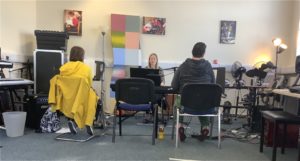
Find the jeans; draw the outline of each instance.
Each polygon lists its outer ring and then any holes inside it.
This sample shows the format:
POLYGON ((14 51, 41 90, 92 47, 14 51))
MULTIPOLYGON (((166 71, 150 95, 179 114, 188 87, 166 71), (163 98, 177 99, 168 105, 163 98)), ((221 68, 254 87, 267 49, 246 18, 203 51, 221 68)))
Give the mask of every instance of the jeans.
MULTIPOLYGON (((174 110, 177 110, 177 108, 181 109, 182 108, 181 105, 181 95, 176 95, 175 98, 174 106, 174 110)), ((207 117, 199 116, 198 118, 201 124, 201 127, 209 126, 209 118, 207 117)), ((183 121, 183 116, 179 117, 179 122, 182 123, 183 121)), ((176 111, 174 114, 176 115, 176 111)))

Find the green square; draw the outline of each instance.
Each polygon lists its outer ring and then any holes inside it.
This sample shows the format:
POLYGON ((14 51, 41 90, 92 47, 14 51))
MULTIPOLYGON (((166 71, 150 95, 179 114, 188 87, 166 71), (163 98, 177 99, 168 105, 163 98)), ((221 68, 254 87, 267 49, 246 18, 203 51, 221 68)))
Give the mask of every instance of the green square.
POLYGON ((115 48, 125 48, 125 32, 112 32, 111 34, 112 38, 111 36, 112 40, 111 40, 112 42, 112 47, 115 48))

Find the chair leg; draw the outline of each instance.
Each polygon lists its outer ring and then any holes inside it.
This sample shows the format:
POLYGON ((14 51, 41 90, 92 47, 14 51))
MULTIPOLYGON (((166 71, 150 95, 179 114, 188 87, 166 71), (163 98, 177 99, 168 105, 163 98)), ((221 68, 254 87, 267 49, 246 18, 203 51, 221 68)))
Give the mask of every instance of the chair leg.
POLYGON ((122 110, 118 109, 119 115, 118 114, 119 122, 119 136, 122 136, 122 120, 121 117, 122 117, 121 114, 122 116, 121 111, 122 110))
POLYGON ((178 137, 179 123, 179 109, 177 109, 176 120, 176 129, 175 134, 176 138, 175 141, 176 139, 175 143, 176 149, 178 146, 178 139, 179 135, 178 137))
POLYGON ((158 106, 156 105, 154 105, 154 117, 152 118, 154 118, 153 122, 153 126, 152 141, 152 145, 155 145, 155 139, 157 135, 157 116, 158 106))
POLYGON ((178 112, 174 109, 176 109, 174 106, 172 112, 173 112, 173 116, 172 129, 172 134, 171 138, 173 141, 174 137, 174 133, 176 122, 174 117, 176 116, 176 112, 178 112))
MULTIPOLYGON (((161 115, 162 123, 165 124, 164 115, 163 102, 164 101, 162 97, 161 100, 161 105, 160 103, 161 111, 161 115)), ((158 110, 158 109, 157 108, 157 110, 158 110)))
POLYGON ((284 154, 285 152, 286 136, 287 137, 286 135, 287 131, 287 124, 284 123, 283 136, 282 145, 281 149, 281 153, 284 154))
POLYGON ((275 120, 274 124, 273 135, 273 148, 272 157, 272 161, 276 161, 276 157, 277 145, 277 134, 278 128, 278 124, 275 120))
POLYGON ((113 133, 112 142, 115 143, 115 137, 116 133, 115 135, 116 123, 116 109, 114 109, 114 113, 113 124, 113 133))
POLYGON ((300 161, 300 143, 298 138, 298 161, 300 161))
POLYGON ((214 122, 214 117, 210 117, 210 133, 209 131, 210 134, 209 136, 211 140, 212 138, 212 134, 214 122))
POLYGON ((260 152, 263 152, 264 136, 264 129, 265 121, 263 115, 261 117, 261 127, 260 142, 260 152))
POLYGON ((158 105, 156 105, 155 112, 156 116, 155 117, 156 121, 155 126, 155 138, 159 137, 158 136, 158 119, 159 121, 158 114, 158 105))
POLYGON ((221 146, 221 110, 219 107, 218 114, 218 147, 220 150, 221 146))

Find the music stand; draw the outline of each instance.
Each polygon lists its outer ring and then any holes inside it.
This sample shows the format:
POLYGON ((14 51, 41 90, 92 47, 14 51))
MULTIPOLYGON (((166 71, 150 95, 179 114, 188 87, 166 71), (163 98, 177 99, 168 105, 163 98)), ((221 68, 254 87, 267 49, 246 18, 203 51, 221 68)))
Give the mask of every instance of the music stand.
POLYGON ((159 69, 155 69, 139 68, 130 68, 130 77, 132 77, 143 78, 152 80, 154 82, 155 86, 160 86, 161 82, 161 76, 159 74, 159 69))

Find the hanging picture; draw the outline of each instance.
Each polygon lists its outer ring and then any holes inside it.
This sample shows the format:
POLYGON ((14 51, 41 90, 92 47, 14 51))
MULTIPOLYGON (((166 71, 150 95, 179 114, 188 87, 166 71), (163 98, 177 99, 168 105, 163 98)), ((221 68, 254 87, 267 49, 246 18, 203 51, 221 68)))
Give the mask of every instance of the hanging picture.
POLYGON ((165 35, 166 19, 166 18, 149 17, 143 17, 143 26, 142 30, 143 34, 148 34, 161 35, 165 35))
POLYGON ((82 11, 72 10, 64 10, 64 31, 66 32, 70 35, 74 35, 81 36, 82 34, 82 11))
POLYGON ((220 43, 227 44, 235 44, 236 30, 236 21, 221 21, 220 34, 220 43))

